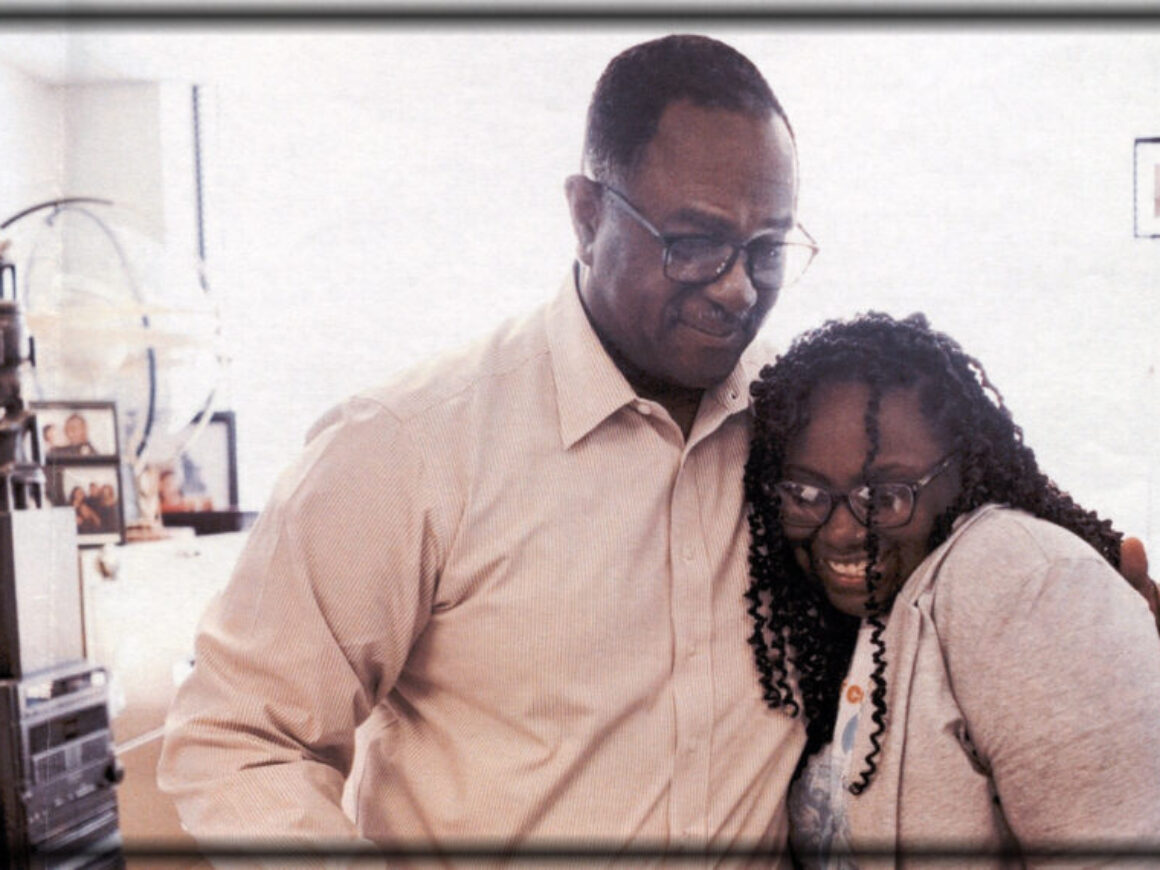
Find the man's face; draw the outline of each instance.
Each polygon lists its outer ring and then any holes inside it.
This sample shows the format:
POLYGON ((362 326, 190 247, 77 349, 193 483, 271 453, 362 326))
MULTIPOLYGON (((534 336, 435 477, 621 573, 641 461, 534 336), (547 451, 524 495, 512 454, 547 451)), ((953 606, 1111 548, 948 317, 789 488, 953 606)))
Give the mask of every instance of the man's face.
MULTIPOLYGON (((582 292, 586 308, 603 340, 636 372, 663 384, 700 389, 711 387, 728 376, 776 300, 776 290, 755 290, 746 272, 743 253, 720 279, 708 285, 687 285, 668 280, 663 271, 663 244, 591 183, 584 190, 597 200, 591 206, 592 223, 585 229, 577 219, 581 258, 591 270, 582 292)), ((737 112, 677 102, 667 108, 640 164, 618 188, 663 235, 708 235, 741 244, 760 231, 788 232, 794 226, 795 176, 793 144, 784 122, 774 115, 764 120, 737 112)))
POLYGON ((74 415, 66 419, 64 426, 68 443, 75 445, 83 444, 87 439, 87 425, 83 418, 74 415))

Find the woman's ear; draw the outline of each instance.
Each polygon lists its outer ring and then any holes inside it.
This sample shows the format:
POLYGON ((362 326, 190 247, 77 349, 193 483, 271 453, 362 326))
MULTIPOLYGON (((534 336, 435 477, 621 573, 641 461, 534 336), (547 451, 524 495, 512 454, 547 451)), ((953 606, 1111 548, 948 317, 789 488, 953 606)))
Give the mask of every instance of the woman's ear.
POLYGON ((565 190, 568 201, 573 227, 577 237, 577 257, 584 265, 592 267, 592 250, 602 214, 602 192, 600 183, 578 174, 567 177, 565 184, 565 190))

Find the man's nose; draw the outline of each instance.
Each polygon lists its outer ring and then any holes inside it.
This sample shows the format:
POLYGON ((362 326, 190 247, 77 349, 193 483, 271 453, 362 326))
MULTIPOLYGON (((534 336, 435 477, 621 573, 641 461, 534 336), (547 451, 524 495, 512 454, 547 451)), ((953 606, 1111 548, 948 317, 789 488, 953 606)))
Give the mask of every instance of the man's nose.
POLYGON ((749 277, 747 269, 747 254, 745 250, 740 250, 729 268, 715 281, 707 286, 706 292, 710 299, 730 313, 738 316, 746 314, 757 304, 758 294, 749 277))

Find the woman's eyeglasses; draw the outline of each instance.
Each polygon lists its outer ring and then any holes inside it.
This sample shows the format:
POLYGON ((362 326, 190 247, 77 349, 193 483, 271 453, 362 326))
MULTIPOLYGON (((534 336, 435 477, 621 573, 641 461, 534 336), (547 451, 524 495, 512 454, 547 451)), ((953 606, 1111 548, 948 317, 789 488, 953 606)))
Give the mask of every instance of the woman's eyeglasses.
POLYGON ((864 484, 846 492, 831 491, 819 486, 788 480, 779 481, 774 488, 779 499, 781 521, 788 525, 802 527, 821 527, 828 521, 838 503, 844 500, 855 519, 864 526, 876 528, 888 528, 906 525, 912 519, 920 491, 953 464, 954 454, 948 454, 919 479, 913 482, 891 482, 864 484))

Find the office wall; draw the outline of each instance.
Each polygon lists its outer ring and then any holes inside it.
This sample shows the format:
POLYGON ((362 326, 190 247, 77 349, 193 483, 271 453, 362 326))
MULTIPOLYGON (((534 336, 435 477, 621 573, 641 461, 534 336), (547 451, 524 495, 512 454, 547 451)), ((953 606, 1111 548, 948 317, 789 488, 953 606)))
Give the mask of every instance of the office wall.
MULTIPOLYGON (((13 187, 11 213, 30 204, 68 196, 105 200, 57 215, 45 209, 13 225, 7 233, 19 274, 29 327, 37 337, 40 361, 29 384, 29 399, 117 400, 124 448, 131 456, 144 431, 150 392, 146 348, 152 348, 160 375, 153 390, 155 404, 150 455, 168 457, 183 425, 201 408, 214 384, 211 350, 205 345, 213 330, 195 268, 197 242, 191 84, 187 82, 137 81, 88 81, 74 69, 77 78, 49 84, 6 65, 3 80, 26 121, 4 127, 0 145, 12 154, 1 177, 13 187), (69 306, 90 306, 83 314, 59 309, 58 286, 70 288, 69 306)), ((129 520, 136 517, 134 499, 126 500, 129 520)))
MULTIPOLYGON (((824 318, 872 308, 903 314, 922 309, 987 364, 1046 467, 1062 484, 1136 533, 1153 537, 1157 423, 1154 295, 1160 243, 1132 238, 1132 154, 1134 137, 1160 134, 1160 31, 1080 27, 817 27, 759 24, 745 28, 708 28, 747 52, 765 70, 794 122, 801 158, 801 217, 824 247, 810 276, 779 301, 766 330, 779 344, 824 318)), ((428 32, 386 27, 359 34, 332 28, 278 34, 284 54, 260 34, 212 39, 223 76, 212 77, 215 160, 210 161, 211 266, 229 304, 243 499, 258 506, 311 419, 337 399, 549 295, 566 270, 573 244, 562 192, 562 179, 577 167, 585 106, 595 79, 613 52, 664 28, 505 28, 428 32)))
POLYGON ((0 128, 0 222, 5 220, 27 206, 59 196, 63 165, 63 104, 58 91, 0 60, 0 103, 4 120, 0 128))
MULTIPOLYGON (((55 176, 100 181, 110 196, 152 199, 143 207, 171 243, 190 238, 190 168, 174 163, 189 147, 175 132, 193 79, 202 84, 208 274, 223 308, 231 370, 226 400, 238 412, 242 504, 259 508, 311 422, 331 403, 548 296, 565 273, 573 244, 562 191, 563 177, 577 169, 585 106, 596 78, 613 52, 670 27, 532 26, 427 29, 381 26, 358 30, 329 25, 288 28, 183 29, 164 33, 78 32, 70 54, 82 67, 102 51, 155 52, 157 84, 105 84, 73 90, 69 101, 7 72, 0 85, 21 96, 47 94, 29 126, 59 131, 52 149, 32 149, 6 125, 0 133, 0 155, 30 167, 21 184, 55 176), (152 131, 127 146, 107 133, 134 127, 152 131), (101 135, 60 135, 63 112, 73 125, 101 135)), ((1104 26, 812 26, 775 23, 697 28, 734 42, 764 69, 793 119, 801 160, 801 218, 824 248, 809 276, 780 300, 766 331, 779 344, 824 318, 874 308, 902 314, 921 309, 986 363, 1048 470, 1066 487, 1160 549, 1154 497, 1160 406, 1155 376, 1156 285, 1160 243, 1132 237, 1132 147, 1134 138, 1160 135, 1160 29, 1104 26)))

